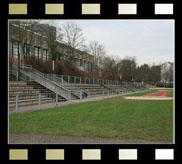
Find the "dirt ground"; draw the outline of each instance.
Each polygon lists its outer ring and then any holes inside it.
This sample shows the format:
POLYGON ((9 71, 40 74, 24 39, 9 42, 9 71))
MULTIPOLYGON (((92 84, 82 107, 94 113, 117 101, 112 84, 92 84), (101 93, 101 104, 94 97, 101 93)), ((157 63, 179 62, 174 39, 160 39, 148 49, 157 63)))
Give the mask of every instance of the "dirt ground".
POLYGON ((127 97, 126 95, 125 99, 130 100, 173 100, 173 97, 168 97, 160 96, 162 97, 158 96, 144 96, 146 97, 142 96, 129 96, 127 97))
POLYGON ((174 98, 172 97, 168 97, 168 94, 171 92, 168 90, 162 90, 152 93, 141 96, 126 96, 125 99, 132 100, 171 100, 174 98))
POLYGON ((145 97, 154 96, 167 97, 169 95, 170 91, 169 90, 165 90, 161 91, 162 90, 159 91, 145 95, 143 96, 145 97))

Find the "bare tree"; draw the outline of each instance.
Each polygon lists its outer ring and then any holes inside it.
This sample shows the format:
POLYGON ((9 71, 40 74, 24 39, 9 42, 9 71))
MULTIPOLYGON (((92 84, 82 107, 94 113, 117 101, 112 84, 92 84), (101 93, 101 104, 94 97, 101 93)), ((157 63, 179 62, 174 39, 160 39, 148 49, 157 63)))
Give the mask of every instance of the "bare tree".
POLYGON ((73 59, 75 55, 75 50, 77 49, 81 49, 85 40, 82 30, 77 24, 71 22, 67 22, 61 25, 60 29, 62 32, 61 32, 63 36, 63 44, 64 42, 67 46, 67 52, 70 57, 70 59, 73 59))
POLYGON ((118 63, 119 67, 119 70, 122 76, 123 80, 130 81, 136 80, 135 79, 136 69, 137 64, 136 62, 136 58, 134 57, 126 57, 118 63))
POLYGON ((93 67, 94 65, 94 70, 99 73, 99 76, 101 76, 101 74, 104 64, 105 57, 106 55, 106 51, 103 45, 96 41, 91 41, 89 44, 89 50, 90 54, 94 56, 94 63, 93 67))
POLYGON ((106 51, 103 45, 98 43, 97 41, 91 41, 89 44, 89 49, 90 53, 94 56, 94 61, 95 65, 99 66, 100 61, 102 57, 106 55, 106 51))

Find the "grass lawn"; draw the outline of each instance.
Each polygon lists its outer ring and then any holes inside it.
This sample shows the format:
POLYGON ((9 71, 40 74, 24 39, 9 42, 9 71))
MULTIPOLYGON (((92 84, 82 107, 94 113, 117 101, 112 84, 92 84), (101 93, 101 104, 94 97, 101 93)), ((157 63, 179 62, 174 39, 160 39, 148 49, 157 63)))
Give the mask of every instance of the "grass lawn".
POLYGON ((137 139, 155 141, 172 141, 173 137, 173 100, 161 101, 126 100, 121 97, 112 98, 94 102, 88 102, 79 104, 75 104, 62 107, 38 111, 16 114, 9 116, 9 133, 15 133, 48 134, 53 135, 76 136, 101 137, 109 138, 124 139, 137 139))
POLYGON ((173 89, 171 89, 169 95, 167 96, 172 97, 173 97, 173 89))

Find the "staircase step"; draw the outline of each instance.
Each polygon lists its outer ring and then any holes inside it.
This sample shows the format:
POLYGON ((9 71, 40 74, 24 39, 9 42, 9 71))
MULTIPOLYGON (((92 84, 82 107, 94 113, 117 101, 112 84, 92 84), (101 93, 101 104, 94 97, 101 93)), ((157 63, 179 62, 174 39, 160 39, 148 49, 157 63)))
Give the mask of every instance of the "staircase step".
MULTIPOLYGON (((34 95, 36 94, 22 94, 24 95, 19 95, 19 100, 33 99, 38 99, 39 97, 39 95, 38 94, 34 95)), ((16 97, 16 95, 9 95, 9 101, 15 101, 16 97)), ((48 95, 41 95, 42 98, 48 98, 48 95)))
POLYGON ((12 94, 16 95, 14 94, 24 94, 29 93, 30 95, 30 93, 34 94, 32 93, 36 94, 37 93, 38 95, 39 91, 40 90, 28 89, 30 90, 25 89, 27 90, 9 90, 9 94, 11 95, 12 94))
MULTIPOLYGON (((39 103, 39 100, 37 99, 28 99, 26 100, 19 100, 18 105, 19 106, 21 106, 34 105, 39 103)), ((47 98, 42 98, 41 100, 41 104, 46 103, 50 103, 55 102, 55 99, 47 98)), ((9 101, 9 107, 15 107, 16 103, 16 101, 9 101)))
POLYGON ((27 85, 27 83, 23 81, 9 81, 9 85, 11 86, 12 85, 22 86, 23 85, 27 85))
POLYGON ((20 90, 23 89, 21 90, 29 89, 33 89, 33 87, 25 85, 9 85, 9 90, 20 90))

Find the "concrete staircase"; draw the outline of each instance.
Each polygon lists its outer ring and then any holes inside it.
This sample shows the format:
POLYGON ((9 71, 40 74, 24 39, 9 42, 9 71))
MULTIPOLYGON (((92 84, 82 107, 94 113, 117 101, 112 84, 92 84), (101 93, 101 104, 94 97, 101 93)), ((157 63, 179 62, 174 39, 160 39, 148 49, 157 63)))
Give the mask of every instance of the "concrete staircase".
POLYGON ((104 95, 103 94, 104 91, 106 95, 107 92, 108 93, 109 90, 103 86, 102 86, 99 84, 61 84, 61 85, 75 94, 79 95, 81 90, 82 93, 86 93, 89 97, 98 96, 104 95))
MULTIPOLYGON (((56 94, 43 86, 34 81, 29 81, 31 82, 27 82, 27 84, 37 90, 39 90, 39 91, 41 94, 42 95, 49 97, 51 97, 56 98, 56 94)), ((65 101, 66 101, 66 99, 60 96, 58 96, 58 102, 65 101)))
POLYGON ((9 74, 9 81, 16 81, 16 76, 12 74, 9 74))
MULTIPOLYGON (((27 83, 22 81, 9 81, 9 108, 14 108, 16 105, 16 95, 20 96, 19 97, 18 106, 22 106, 33 105, 38 104, 39 100, 38 99, 40 91, 39 89, 35 89, 31 86, 27 85, 27 83)), ((50 98, 46 95, 41 95, 41 103, 48 103, 55 102, 55 100, 54 98, 50 98)))

